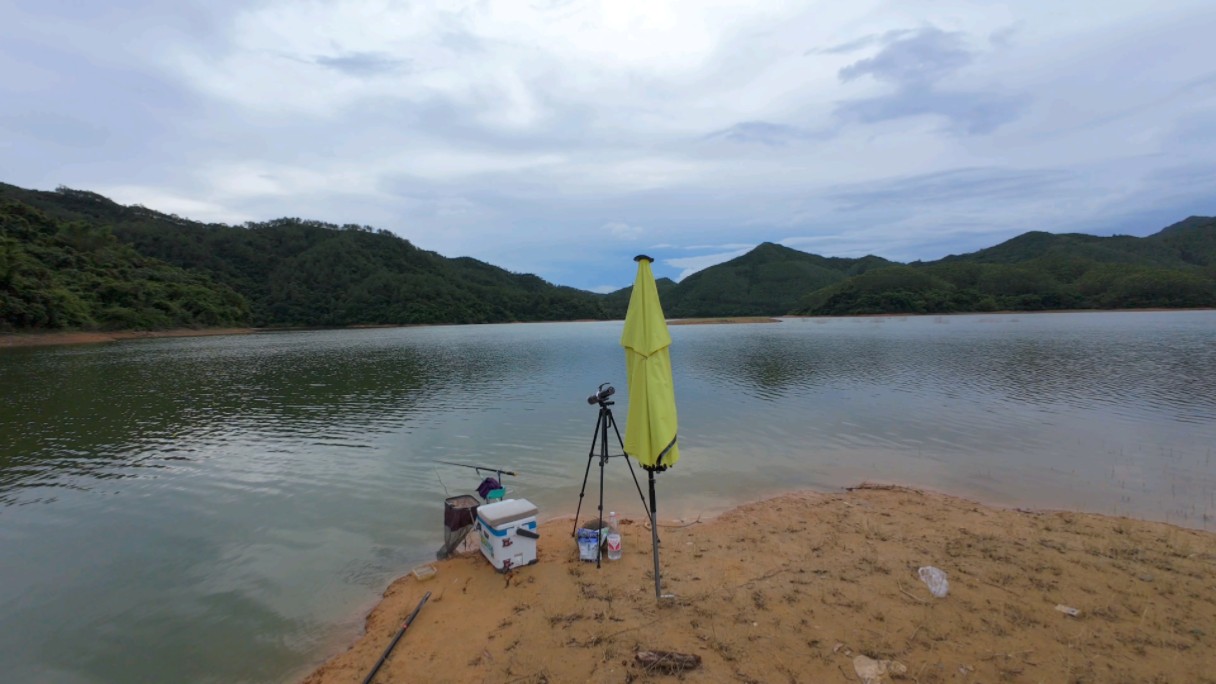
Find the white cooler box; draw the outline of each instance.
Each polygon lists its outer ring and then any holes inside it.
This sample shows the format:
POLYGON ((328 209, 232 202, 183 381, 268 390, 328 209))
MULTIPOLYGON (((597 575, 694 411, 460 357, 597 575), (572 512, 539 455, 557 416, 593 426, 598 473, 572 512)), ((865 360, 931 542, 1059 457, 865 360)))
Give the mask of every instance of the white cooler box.
POLYGON ((482 553, 498 571, 505 572, 515 568, 532 564, 537 561, 537 507, 525 499, 507 499, 499 502, 481 505, 477 509, 477 525, 482 553))

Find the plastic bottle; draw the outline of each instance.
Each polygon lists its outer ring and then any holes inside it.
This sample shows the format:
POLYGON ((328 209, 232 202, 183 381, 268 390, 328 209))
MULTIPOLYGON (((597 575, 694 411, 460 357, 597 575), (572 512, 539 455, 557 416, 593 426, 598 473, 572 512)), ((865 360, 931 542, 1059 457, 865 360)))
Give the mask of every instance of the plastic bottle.
POLYGON ((609 519, 609 531, 607 535, 607 556, 609 560, 620 560, 622 553, 622 543, 618 518, 615 512, 610 512, 609 519))

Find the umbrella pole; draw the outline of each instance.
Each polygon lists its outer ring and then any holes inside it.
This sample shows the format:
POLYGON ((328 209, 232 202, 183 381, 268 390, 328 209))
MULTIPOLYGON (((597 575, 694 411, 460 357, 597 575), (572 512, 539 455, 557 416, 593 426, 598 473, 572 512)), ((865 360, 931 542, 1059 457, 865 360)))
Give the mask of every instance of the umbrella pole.
MULTIPOLYGON (((642 491, 636 475, 636 471, 632 468, 632 462, 625 451, 622 437, 615 420, 610 414, 609 419, 611 420, 613 429, 616 435, 626 462, 630 470, 632 478, 635 483, 635 487, 643 504, 643 511, 650 515, 645 495, 642 491)), ((651 525, 654 526, 653 516, 651 516, 651 525)))
POLYGON ((657 506, 655 492, 655 486, 654 471, 648 468, 649 480, 650 508, 654 570, 656 598, 662 598, 660 571, 658 526, 657 519, 657 506))

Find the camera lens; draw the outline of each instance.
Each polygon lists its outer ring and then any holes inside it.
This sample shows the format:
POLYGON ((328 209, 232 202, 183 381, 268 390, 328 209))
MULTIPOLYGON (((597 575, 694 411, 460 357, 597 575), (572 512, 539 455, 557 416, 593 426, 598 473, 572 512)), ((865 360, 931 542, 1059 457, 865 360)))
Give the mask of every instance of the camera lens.
POLYGON ((595 404, 604 401, 615 393, 615 388, 606 383, 601 385, 598 391, 587 399, 588 404, 595 404))

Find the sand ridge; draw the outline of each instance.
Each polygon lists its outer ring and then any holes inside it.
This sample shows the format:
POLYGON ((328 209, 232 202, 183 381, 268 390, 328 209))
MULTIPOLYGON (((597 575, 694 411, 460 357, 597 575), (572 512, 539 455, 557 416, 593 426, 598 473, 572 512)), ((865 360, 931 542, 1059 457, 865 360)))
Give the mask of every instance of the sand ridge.
POLYGON ((637 521, 624 525, 625 558, 599 568, 578 560, 569 519, 543 523, 537 563, 506 576, 496 573, 478 553, 436 564, 438 576, 422 583, 407 575, 393 583, 368 617, 365 636, 307 677, 307 684, 361 681, 424 592, 433 594, 375 682, 622 682, 676 679, 692 682, 858 682, 857 657, 896 661, 907 669, 898 679, 916 682, 1216 682, 1216 591, 1210 583, 1216 569, 1216 535, 1166 524, 1087 514, 996 509, 959 498, 901 488, 867 487, 837 494, 795 493, 742 506, 708 522, 660 524, 664 588, 677 598, 659 602, 654 595, 649 529, 637 521), (673 676, 648 671, 633 660, 639 647, 701 655, 701 667, 673 676), (919 566, 936 565, 949 575, 949 595, 939 599, 916 576, 919 566), (1056 610, 1058 604, 1078 609, 1076 618, 1056 610))

